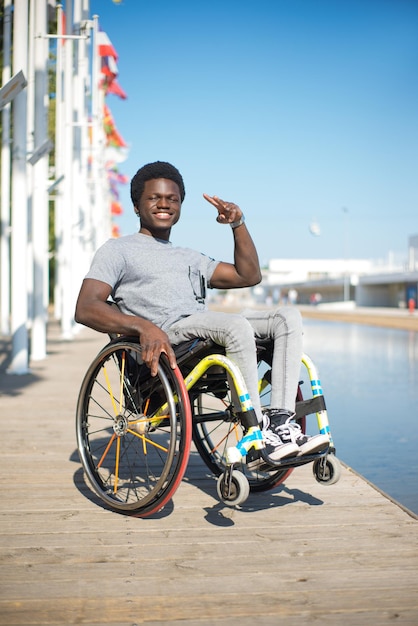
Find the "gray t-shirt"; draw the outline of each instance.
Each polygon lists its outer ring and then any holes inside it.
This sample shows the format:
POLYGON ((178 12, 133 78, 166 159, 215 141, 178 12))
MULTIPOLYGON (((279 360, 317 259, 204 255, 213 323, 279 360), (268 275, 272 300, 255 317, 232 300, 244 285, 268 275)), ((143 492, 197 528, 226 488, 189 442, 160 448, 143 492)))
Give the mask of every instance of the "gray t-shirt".
POLYGON ((174 246, 169 242, 159 240, 147 235, 137 233, 132 235, 109 240, 97 250, 86 278, 96 279, 106 283, 112 287, 111 296, 123 313, 142 317, 151 321, 164 330, 180 319, 197 312, 206 310, 205 295, 214 271, 219 262, 194 250, 174 246))

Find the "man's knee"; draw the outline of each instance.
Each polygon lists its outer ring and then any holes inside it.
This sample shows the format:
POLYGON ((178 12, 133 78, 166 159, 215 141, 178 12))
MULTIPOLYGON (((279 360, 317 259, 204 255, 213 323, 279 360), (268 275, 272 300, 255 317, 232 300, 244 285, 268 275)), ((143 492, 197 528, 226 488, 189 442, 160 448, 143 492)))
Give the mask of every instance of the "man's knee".
POLYGON ((254 331, 250 323, 246 318, 239 314, 230 314, 228 324, 225 330, 231 339, 237 344, 246 346, 250 345, 255 347, 255 340, 254 331))
POLYGON ((302 317, 298 309, 294 307, 283 307, 278 309, 274 312, 274 316, 278 321, 280 323, 284 322, 289 330, 298 331, 302 332, 302 317))

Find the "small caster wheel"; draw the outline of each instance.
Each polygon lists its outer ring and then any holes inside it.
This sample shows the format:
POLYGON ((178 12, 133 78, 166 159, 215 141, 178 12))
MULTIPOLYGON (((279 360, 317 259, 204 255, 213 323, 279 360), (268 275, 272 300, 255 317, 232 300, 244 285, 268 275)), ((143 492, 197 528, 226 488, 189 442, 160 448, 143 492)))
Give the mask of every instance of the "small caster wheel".
POLYGON ((341 473, 341 466, 339 460, 332 454, 328 455, 315 461, 313 465, 313 472, 316 479, 319 483, 326 485, 331 485, 336 483, 340 479, 341 473))
POLYGON ((248 497, 250 492, 250 488, 248 480, 241 471, 234 470, 232 473, 230 491, 229 495, 225 495, 225 475, 221 474, 217 481, 217 494, 221 501, 226 505, 231 507, 242 504, 248 497))

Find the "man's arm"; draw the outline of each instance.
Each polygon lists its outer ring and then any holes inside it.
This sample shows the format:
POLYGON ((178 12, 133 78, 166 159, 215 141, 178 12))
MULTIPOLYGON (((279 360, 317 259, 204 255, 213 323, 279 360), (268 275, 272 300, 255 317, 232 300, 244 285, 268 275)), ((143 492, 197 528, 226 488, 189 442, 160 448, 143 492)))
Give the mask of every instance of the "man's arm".
MULTIPOLYGON (((226 289, 252 286, 258 284, 261 280, 261 273, 257 251, 245 223, 242 224, 233 229, 234 243, 234 264, 223 262, 219 263, 214 272, 211 279, 211 286, 220 289, 226 289)), ((204 198, 214 206, 218 211, 217 222, 224 224, 229 224, 240 221, 243 216, 242 210, 234 203, 226 202, 215 196, 211 197, 204 193, 204 198)))
POLYGON ((171 367, 176 367, 176 361, 173 349, 166 333, 151 322, 143 318, 122 313, 116 307, 112 307, 107 304, 107 300, 111 292, 111 287, 106 283, 92 279, 85 279, 82 284, 76 306, 75 321, 100 332, 109 333, 115 333, 139 337, 144 362, 150 367, 152 376, 156 375, 160 355, 162 351, 167 354, 171 367))

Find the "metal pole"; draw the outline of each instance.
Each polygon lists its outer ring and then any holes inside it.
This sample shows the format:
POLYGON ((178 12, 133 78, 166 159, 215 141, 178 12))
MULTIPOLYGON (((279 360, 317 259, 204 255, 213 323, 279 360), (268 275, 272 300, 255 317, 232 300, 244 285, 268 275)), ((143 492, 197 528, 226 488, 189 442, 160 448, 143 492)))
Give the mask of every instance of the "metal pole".
POLYGON ((102 222, 100 213, 99 192, 99 175, 100 125, 101 116, 100 109, 100 92, 99 87, 100 59, 98 53, 97 37, 98 29, 98 15, 93 15, 93 48, 92 52, 91 109, 91 177, 90 182, 92 209, 92 230, 94 238, 93 246, 97 249, 97 230, 102 222))
MULTIPOLYGON (((85 126, 83 129, 82 142, 82 172, 84 183, 84 194, 82 212, 83 233, 82 234, 84 250, 83 276, 88 267, 94 250, 93 245, 92 213, 93 214, 90 191, 89 170, 90 142, 90 131, 91 125, 90 118, 91 102, 90 97, 84 103, 84 113, 83 118, 85 126)), ((81 75, 83 80, 84 90, 90 96, 92 88, 92 73, 91 60, 93 56, 93 39, 94 25, 92 20, 88 20, 88 32, 89 36, 88 41, 81 45, 83 53, 80 58, 81 64, 81 75)), ((83 7, 82 12, 83 18, 86 19, 90 17, 90 0, 82 0, 83 7)))
MULTIPOLYGON (((12 357, 8 373, 17 374, 24 374, 29 372, 28 335, 27 323, 28 319, 28 305, 26 256, 28 240, 28 201, 26 180, 27 93, 25 89, 15 96, 13 104, 13 142, 12 165, 12 204, 11 271, 11 321, 12 343, 12 357)), ((27 76, 28 26, 28 0, 15 0, 14 7, 13 36, 13 69, 15 73, 21 70, 27 76)))
MULTIPOLYGON (((48 228, 49 224, 48 213, 48 201, 47 188, 49 156, 46 152, 33 166, 32 224, 34 289, 33 293, 33 321, 31 337, 31 359, 40 360, 46 357, 48 302, 48 228)), ((47 120, 48 110, 48 94, 47 75, 48 47, 47 40, 43 37, 47 28, 47 0, 37 0, 35 13, 34 68, 35 73, 34 134, 34 144, 35 150, 48 140, 47 120)))
MULTIPOLYGON (((63 13, 62 4, 57 5, 57 35, 58 39, 56 53, 56 108, 55 131, 55 180, 64 180, 64 161, 63 157, 64 135, 64 110, 63 87, 63 49, 64 43, 62 38, 63 32, 63 13)), ((55 319, 60 320, 62 315, 62 283, 61 276, 63 263, 62 240, 62 228, 63 200, 62 183, 57 188, 54 198, 54 224, 55 246, 55 265, 54 288, 54 315, 55 319)))
MULTIPOLYGON (((60 284, 62 304, 61 327, 62 338, 69 340, 73 338, 73 321, 74 311, 72 279, 72 230, 74 226, 73 211, 73 149, 74 145, 73 136, 73 39, 66 39, 64 46, 64 147, 64 161, 63 165, 65 174, 63 182, 62 223, 62 264, 60 276, 61 284, 60 284)), ((66 0, 66 34, 71 34, 73 29, 73 5, 72 0, 66 0)))
POLYGON ((342 210, 344 214, 344 266, 344 301, 346 302, 350 300, 350 278, 348 264, 348 209, 343 206, 342 210))
MULTIPOLYGON (((27 127, 26 150, 26 157, 33 154, 35 148, 34 139, 34 105, 35 101, 34 56, 35 7, 33 2, 29 2, 28 43, 27 84, 27 127)), ((27 182, 28 204, 28 235, 26 255, 27 271, 28 314, 28 329, 31 329, 33 317, 33 250, 32 213, 33 191, 33 167, 31 167, 27 160, 26 172, 27 182)))
POLYGON ((100 88, 100 57, 98 53, 97 35, 98 33, 98 15, 93 15, 93 57, 92 80, 92 183, 93 195, 92 199, 93 205, 93 228, 95 236, 94 245, 95 250, 110 237, 111 231, 111 226, 109 204, 107 194, 107 187, 104 156, 105 152, 105 138, 103 126, 104 104, 104 90, 100 88))
MULTIPOLYGON (((87 89, 89 70, 88 39, 84 37, 74 41, 74 47, 75 59, 73 77, 74 75, 74 141, 73 174, 74 180, 78 182, 74 187, 73 205, 74 211, 74 225, 72 233, 72 275, 73 299, 74 307, 83 277, 88 269, 88 263, 86 259, 86 241, 90 235, 86 217, 88 213, 88 191, 87 184, 88 162, 88 122, 87 89)), ((89 3, 81 0, 74 0, 74 32, 81 34, 92 26, 88 19, 89 15, 89 3)), ((75 326, 73 330, 77 331, 79 327, 75 326)))
MULTIPOLYGON (((11 163, 10 136, 10 116, 11 106, 9 102, 2 110, 2 136, 1 159, 1 206, 0 275, 0 331, 2 335, 9 335, 10 331, 10 211, 10 185, 11 163)), ((3 60, 2 83, 4 85, 11 79, 11 0, 4 0, 3 33, 3 60)))

